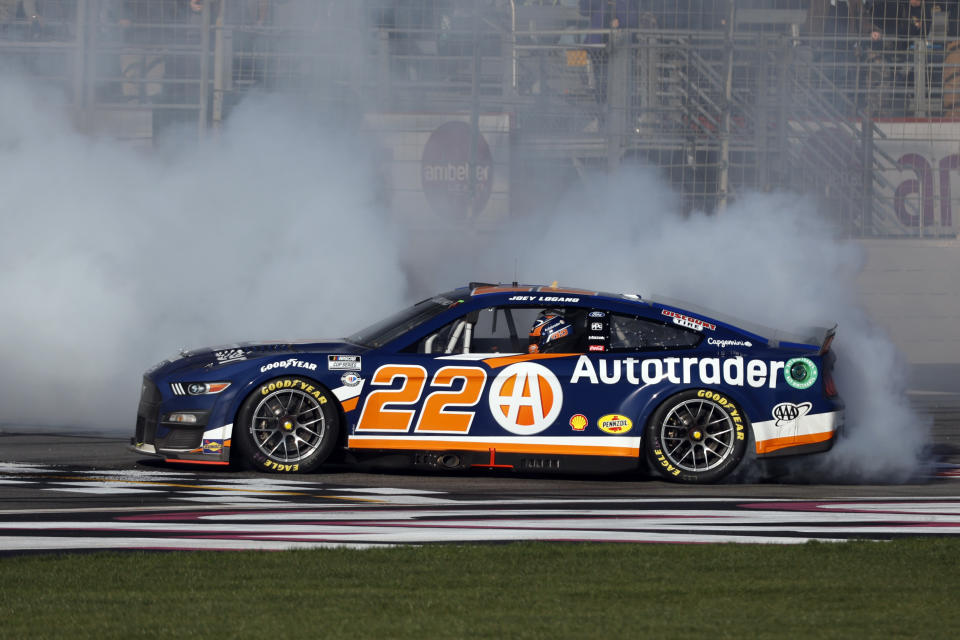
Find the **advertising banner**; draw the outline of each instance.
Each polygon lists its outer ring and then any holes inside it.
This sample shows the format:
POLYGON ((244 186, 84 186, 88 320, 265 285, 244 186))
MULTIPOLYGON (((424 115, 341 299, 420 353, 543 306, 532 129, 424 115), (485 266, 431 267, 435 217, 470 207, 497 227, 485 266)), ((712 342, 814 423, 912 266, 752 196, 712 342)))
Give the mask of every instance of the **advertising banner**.
POLYGON ((479 129, 474 133, 469 114, 371 114, 365 117, 366 130, 379 141, 385 155, 381 169, 391 210, 403 224, 438 227, 467 225, 476 228, 490 228, 510 214, 510 117, 503 114, 479 116, 479 129))

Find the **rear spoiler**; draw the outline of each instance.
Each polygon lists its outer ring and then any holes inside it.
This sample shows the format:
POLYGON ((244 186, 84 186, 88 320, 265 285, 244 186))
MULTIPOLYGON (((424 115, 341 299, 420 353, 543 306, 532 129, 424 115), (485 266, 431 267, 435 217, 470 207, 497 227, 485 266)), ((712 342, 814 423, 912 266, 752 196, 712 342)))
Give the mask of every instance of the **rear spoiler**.
POLYGON ((820 342, 820 348, 819 355, 825 355, 830 349, 833 340, 835 336, 838 325, 835 324, 832 328, 826 329, 823 332, 823 336, 820 342))
POLYGON ((818 355, 825 355, 829 350, 837 329, 837 324, 830 328, 820 327, 812 327, 797 335, 782 334, 777 331, 768 342, 771 347, 777 348, 818 350, 818 355))

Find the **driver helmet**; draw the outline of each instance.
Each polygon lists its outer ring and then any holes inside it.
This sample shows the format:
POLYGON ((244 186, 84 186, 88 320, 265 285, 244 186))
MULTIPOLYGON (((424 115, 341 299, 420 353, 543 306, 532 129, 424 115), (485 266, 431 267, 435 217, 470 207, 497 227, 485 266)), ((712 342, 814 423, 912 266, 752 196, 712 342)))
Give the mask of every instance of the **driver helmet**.
POLYGON ((528 353, 563 352, 565 348, 569 349, 574 337, 572 324, 568 322, 558 310, 545 310, 539 314, 530 331, 528 353))

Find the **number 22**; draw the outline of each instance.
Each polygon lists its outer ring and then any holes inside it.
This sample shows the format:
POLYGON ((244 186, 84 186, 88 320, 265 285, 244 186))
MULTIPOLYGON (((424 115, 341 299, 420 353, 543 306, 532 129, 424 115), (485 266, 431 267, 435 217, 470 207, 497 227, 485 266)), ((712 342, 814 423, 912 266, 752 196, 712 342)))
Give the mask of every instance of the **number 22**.
MULTIPOLYGON (((436 371, 430 383, 430 387, 441 387, 449 390, 436 390, 430 393, 425 400, 414 430, 418 433, 447 433, 468 434, 476 412, 451 410, 447 407, 471 407, 479 403, 486 381, 486 370, 476 367, 445 366, 436 371), (457 389, 453 388, 459 379, 463 384, 457 389)), ((425 387, 427 373, 423 366, 416 365, 383 365, 377 369, 371 380, 371 386, 392 385, 398 377, 403 381, 398 389, 380 389, 372 391, 367 398, 355 431, 385 431, 408 432, 417 410, 410 408, 388 408, 388 406, 410 407, 418 402, 425 387)))

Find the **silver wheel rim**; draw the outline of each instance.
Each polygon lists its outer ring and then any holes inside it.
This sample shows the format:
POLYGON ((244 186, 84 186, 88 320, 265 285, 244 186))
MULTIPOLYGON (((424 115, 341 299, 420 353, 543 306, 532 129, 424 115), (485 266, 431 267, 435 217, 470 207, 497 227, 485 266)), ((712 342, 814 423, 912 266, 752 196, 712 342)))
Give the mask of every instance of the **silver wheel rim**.
POLYGON ((275 461, 286 463, 293 463, 301 461, 313 454, 321 445, 326 429, 326 424, 321 405, 313 396, 298 390, 286 389, 272 392, 260 401, 253 414, 251 433, 256 447, 269 458, 275 461))
POLYGON ((716 468, 733 454, 736 441, 733 421, 722 407, 713 401, 702 399, 695 399, 682 402, 670 410, 659 428, 659 433, 665 457, 677 468, 690 472, 704 472, 716 468))

